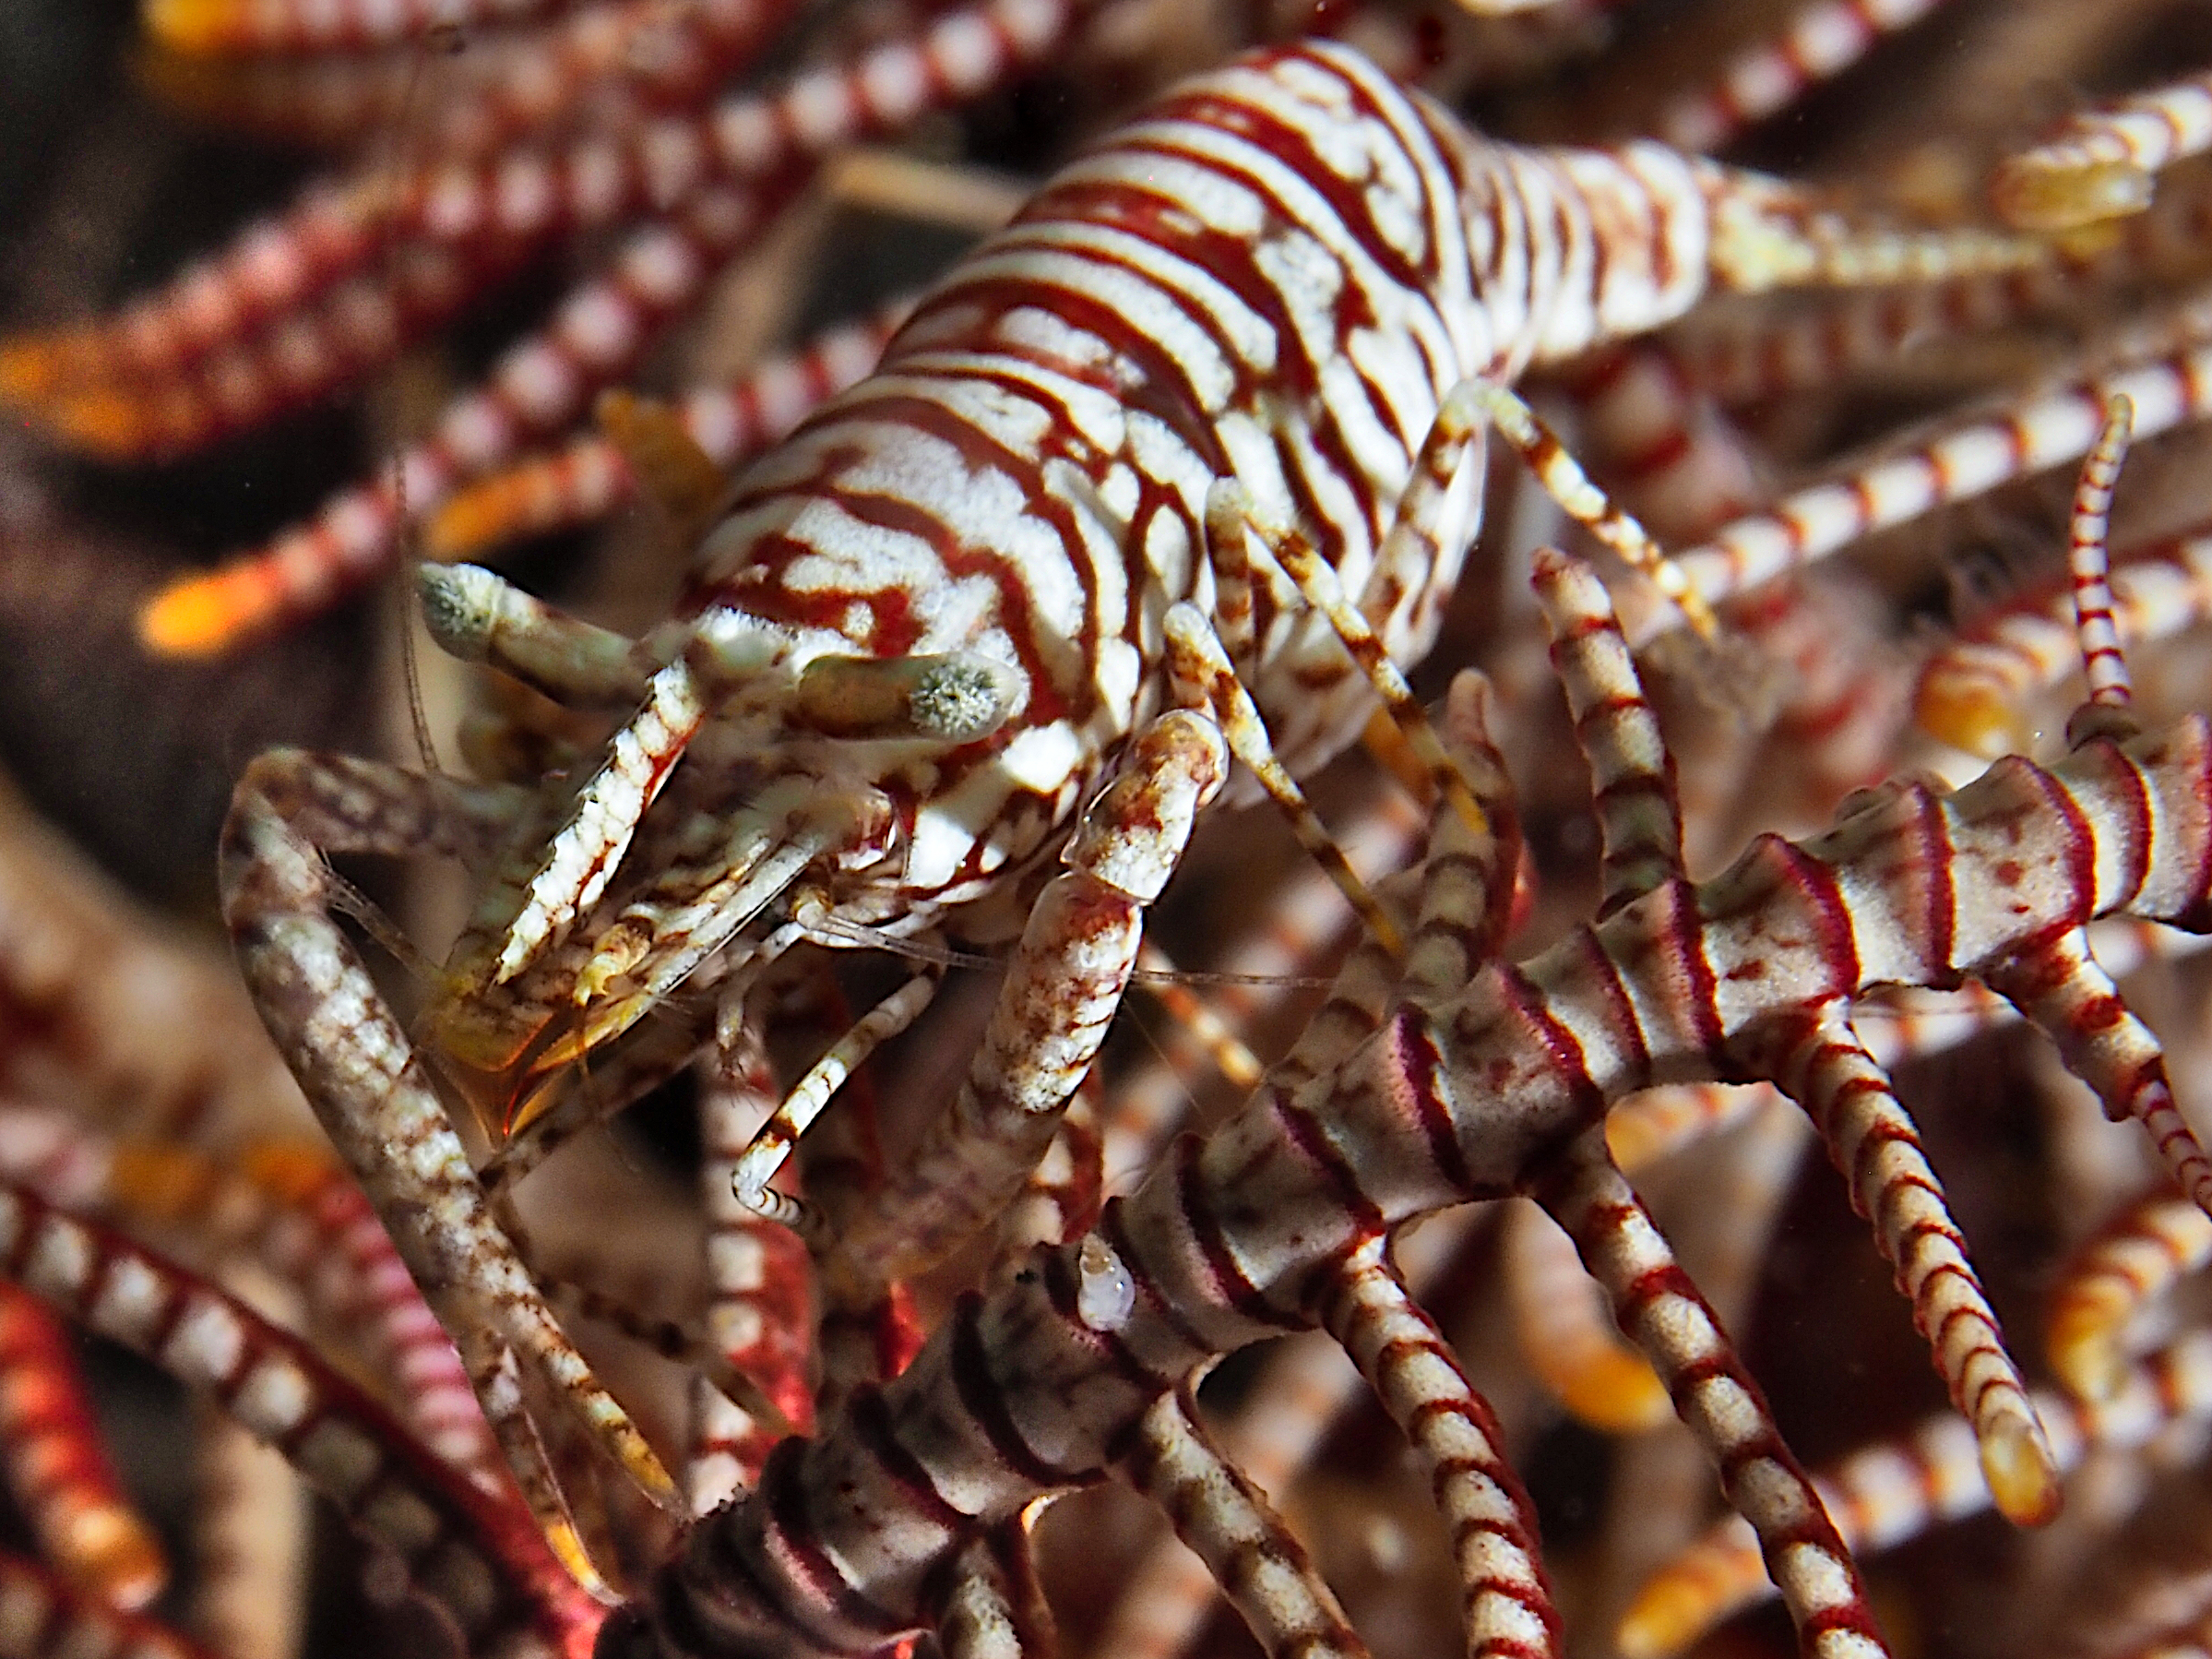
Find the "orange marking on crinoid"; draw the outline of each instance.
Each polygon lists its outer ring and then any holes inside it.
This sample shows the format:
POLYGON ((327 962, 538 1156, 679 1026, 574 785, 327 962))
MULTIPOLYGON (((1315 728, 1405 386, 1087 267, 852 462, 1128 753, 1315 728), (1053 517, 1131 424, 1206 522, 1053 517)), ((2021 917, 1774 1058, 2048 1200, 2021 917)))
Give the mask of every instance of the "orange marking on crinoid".
POLYGON ((170 584, 149 601, 138 617, 139 640, 156 655, 173 657, 211 656, 231 648, 265 626, 281 608, 282 586, 271 571, 257 564, 244 564, 170 584))

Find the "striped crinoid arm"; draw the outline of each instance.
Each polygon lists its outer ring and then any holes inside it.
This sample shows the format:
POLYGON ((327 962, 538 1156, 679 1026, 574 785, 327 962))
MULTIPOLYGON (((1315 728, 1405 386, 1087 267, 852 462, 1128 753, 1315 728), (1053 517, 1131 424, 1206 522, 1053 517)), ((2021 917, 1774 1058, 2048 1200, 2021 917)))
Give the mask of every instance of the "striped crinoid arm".
POLYGON ((1785 1443, 1764 1397, 1709 1306, 1677 1263, 1664 1235, 1594 1136, 1557 1165, 1536 1195, 1575 1241, 1588 1268, 1611 1295, 1619 1324, 1647 1353, 1683 1418, 1718 1464, 1723 1492, 1754 1533, 1766 1572, 1788 1605, 1806 1656, 1885 1653, 1855 1563, 1809 1478, 1785 1443))
POLYGON ((1654 130, 1668 142, 1686 150, 1708 152, 1721 149, 1750 127, 1790 107, 1820 84, 1850 68, 1885 36, 1909 27, 1938 7, 1944 0, 1811 0, 1794 7, 1775 32, 1733 54, 1710 83, 1671 98, 1658 115, 1654 130))
POLYGON ((362 187, 390 233, 444 243, 486 235, 522 240, 612 223, 680 202, 702 185, 762 180, 821 160, 836 148, 892 134, 933 108, 987 90, 1002 74, 1007 57, 1026 62, 1063 35, 1074 9, 1057 0, 988 0, 925 19, 919 28, 838 62, 802 73, 774 93, 733 95, 697 113, 670 114, 626 130, 533 149, 526 147, 480 163, 434 163, 402 176, 367 178, 362 187))
POLYGON ((1160 1393, 1133 1426, 1135 1445, 1116 1468, 1135 1487, 1155 1500, 1169 1515, 1180 1538, 1202 1559, 1242 1615, 1270 1659, 1366 1659, 1367 1650, 1295 1537, 1245 1474, 1219 1451, 1200 1424, 1193 1392, 1186 1387, 1160 1393))
POLYGON ((2048 140, 2007 159, 1992 180, 1992 200, 2007 221, 2025 230, 2063 230, 2135 212, 2148 205, 2157 174, 2174 162, 2212 149, 2212 76, 2199 74, 2178 79, 2067 118, 2048 140))
MULTIPOLYGON (((2029 714, 2037 696, 2062 683, 2081 667, 2070 591, 2005 614, 1937 650, 1924 668, 1915 696, 1915 717, 1927 734, 1972 754, 1993 758, 2025 742, 2029 714)), ((2200 528, 2128 556, 2110 576, 2111 609, 2115 630, 2123 643, 2149 645, 2212 620, 2212 534, 2200 528)))
POLYGON ((491 1653, 522 1641, 551 1655, 575 1654, 588 1642, 599 1613, 544 1547, 527 1510, 509 1491, 489 1493, 446 1464, 307 1346, 200 1277, 99 1224, 56 1211, 25 1187, 0 1182, 0 1271, 93 1331, 141 1354, 190 1386, 206 1391, 238 1422, 285 1454, 352 1524, 395 1555, 413 1584, 446 1614, 473 1652, 491 1653))
POLYGON ((196 1265, 210 1268, 244 1258, 279 1282, 303 1287, 305 1316, 321 1341, 392 1386, 388 1401, 437 1455, 485 1480, 494 1479, 495 1457, 458 1357, 363 1193, 320 1145, 304 1140, 257 1139, 220 1157, 163 1135, 112 1136, 64 1113, 42 1108, 0 1109, 0 1176, 24 1183, 49 1202, 151 1234, 196 1265))
POLYGON ((947 1659, 1053 1659, 1059 1651, 1056 1627, 1035 1575, 1025 1520, 1018 1518, 997 1527, 968 1547, 955 1564, 936 1622, 937 1638, 947 1659))
MULTIPOLYGON (((729 385, 695 390, 679 400, 674 411, 685 435, 717 468, 731 469, 783 436, 813 409, 868 374, 911 304, 900 301, 860 320, 825 330, 795 352, 768 359, 729 385)), ((623 507, 638 494, 638 479, 620 448, 604 436, 580 437, 555 454, 529 459, 459 491, 428 521, 423 537, 424 552, 434 559, 470 558, 512 541, 588 523, 623 507)))
MULTIPOLYGON (((811 1423, 812 1401, 808 1383, 807 1271, 804 1247, 794 1235, 740 1200, 737 1171, 755 1131, 776 1105, 775 1082, 758 1027, 748 1012, 737 1030, 720 1044, 701 1086, 701 1191, 706 1215, 707 1329, 708 1340, 726 1362, 758 1383, 790 1423, 811 1423)), ((756 1482, 762 1462, 776 1438, 771 1427, 698 1378, 692 1383, 692 1444, 684 1480, 693 1513, 705 1513, 756 1482)))
POLYGON ((0 1620, 4 1620, 8 1652, 24 1659, 71 1659, 77 1654, 128 1655, 130 1659, 218 1659, 218 1653, 156 1619, 116 1610, 40 1562, 0 1552, 0 1620))
MULTIPOLYGON (((1896 1547, 1939 1526, 1987 1512, 1993 1503, 1971 1429, 1962 1418, 1949 1414, 1928 1420, 1902 1437, 1856 1450, 1814 1476, 1825 1508, 1851 1549, 1873 1552, 1896 1547)), ((2033 1400, 2061 1473, 2071 1474, 2091 1452, 2139 1449, 2173 1426, 2201 1424, 2212 1415, 2212 1338, 2201 1331, 2185 1334, 2129 1366, 2106 1399, 2084 1402, 2051 1390, 2038 1390, 2033 1400)), ((1723 1619, 1772 1595, 1749 1528, 1733 1517, 1717 1525, 1647 1581, 1624 1616, 1614 1638, 1623 1659, 1672 1659, 1723 1619)))
POLYGON ((126 1611, 144 1607, 161 1593, 168 1576, 160 1544, 125 1497, 110 1465, 66 1332, 37 1299, 13 1284, 0 1285, 0 1462, 5 1462, 9 1490, 55 1569, 80 1592, 126 1611))
POLYGON ((1795 1023, 1778 1022, 1766 1038, 1773 1044, 1760 1063, 1812 1116, 1837 1168, 1850 1181, 1853 1206, 1873 1221, 1884 1257, 1891 1262, 1956 1404, 1974 1426, 1987 1476, 2001 1510, 2018 1524, 2040 1524, 2056 1515, 2059 1498, 2051 1456, 1998 1324, 1966 1254, 1965 1242, 1888 1075, 1832 1008, 1795 1023))
MULTIPOLYGON (((2173 336, 2148 355, 2130 358, 2065 385, 2011 400, 1999 409, 1946 421, 1924 441, 1849 466, 1834 478, 1793 491, 1767 508, 1737 519, 1674 558, 1687 579, 1711 601, 1724 600, 1839 550, 1874 532, 1985 494, 2004 483, 2090 454, 2103 430, 2107 407, 2116 396, 2129 400, 2138 438, 2201 420, 2212 410, 2212 348, 2204 344, 2206 321, 2194 307, 2176 318, 2173 336)), ((1652 630, 1676 626, 1662 618, 1652 630)))
POLYGON ((1502 1432, 1493 1410, 1468 1380, 1444 1338, 1386 1259, 1382 1240, 1346 1261, 1322 1310, 1324 1327, 1342 1344, 1422 1461, 1436 1504, 1447 1527, 1461 1589, 1461 1621, 1470 1659, 1553 1659, 1561 1651, 1561 1623, 1541 1563, 1534 1506, 1504 1455, 1502 1432))
POLYGON ((2073 1255, 2051 1293, 2047 1340, 2051 1368, 2075 1394, 2093 1402, 2110 1398, 2122 1387, 2130 1372, 2124 1343, 2131 1319, 2177 1281, 2212 1262, 2212 1218, 2191 1200, 2169 1191, 2157 1191, 2135 1200, 2100 1228, 2073 1255))
MULTIPOLYGON (((478 163, 438 163, 402 177, 369 164, 344 185, 313 190, 292 220, 257 228, 228 256, 195 268, 170 292, 137 303, 119 321, 15 342, 0 352, 0 390, 66 440, 117 458, 183 453, 320 395, 392 357, 407 339, 451 313, 555 235, 619 226, 650 213, 676 216, 712 193, 786 188, 839 146, 896 130, 926 112, 981 90, 1061 32, 1068 14, 1052 0, 999 0, 948 14, 909 36, 803 76, 777 92, 732 99, 703 113, 662 115, 630 133, 591 134, 543 149, 522 144, 478 163)), ((785 13, 763 3, 753 21, 763 38, 785 13)))

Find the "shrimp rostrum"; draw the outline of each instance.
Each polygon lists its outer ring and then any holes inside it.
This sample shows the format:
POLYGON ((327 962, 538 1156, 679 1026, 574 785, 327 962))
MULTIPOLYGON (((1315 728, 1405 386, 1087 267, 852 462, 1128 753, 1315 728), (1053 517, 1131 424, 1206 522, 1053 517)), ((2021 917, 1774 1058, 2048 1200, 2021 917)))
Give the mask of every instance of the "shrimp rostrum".
POLYGON ((421 1026, 442 1070, 495 1123, 536 1116, 590 1057, 597 1080, 664 1072, 711 1036, 711 998, 671 998, 720 982, 725 1000, 794 941, 951 930, 984 941, 1027 928, 969 1087, 898 1182, 828 1228, 828 1276, 862 1286, 939 1257, 1017 1182, 1094 1053, 1134 961, 1142 918, 1235 755, 1269 794, 1302 814, 1294 781, 1357 734, 1379 697, 1425 741, 1429 767, 1469 822, 1481 820, 1393 667, 1425 651, 1476 525, 1483 433, 1496 429, 1595 530, 1634 555, 1649 543, 1594 495, 1508 388, 1525 367, 1672 320, 1710 290, 1895 279, 2038 257, 2020 238, 1854 231, 1786 185, 1643 143, 1608 151, 1517 149, 1483 140, 1346 49, 1314 43, 1263 52, 1188 83, 1072 163, 922 302, 877 369, 739 478, 672 622, 635 643, 551 611, 481 570, 432 570, 427 606, 440 639, 577 708, 636 710, 597 757, 535 788, 426 778, 350 759, 272 753, 242 782, 223 846, 225 911, 262 1014, 478 1375, 487 1406, 529 1451, 516 1397, 563 1400, 648 1491, 671 1490, 659 1461, 567 1343, 516 1255, 410 1044, 336 926, 324 853, 443 851, 484 869, 483 899, 444 968, 421 1026))

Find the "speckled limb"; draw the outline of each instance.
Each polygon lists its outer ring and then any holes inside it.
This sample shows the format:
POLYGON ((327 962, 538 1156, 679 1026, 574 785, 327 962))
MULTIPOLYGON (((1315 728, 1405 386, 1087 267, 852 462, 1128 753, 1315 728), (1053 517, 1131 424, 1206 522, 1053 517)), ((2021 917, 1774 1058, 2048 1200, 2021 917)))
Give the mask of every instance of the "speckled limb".
POLYGON ((1178 709, 1163 715, 1137 738, 1117 778, 1092 806, 1061 859, 1066 867, 1037 901, 965 1086, 918 1148, 852 1209, 838 1214, 823 1274, 842 1300, 855 1303, 928 1267, 1005 1208, 1045 1152, 1064 1109, 1101 1044, 1136 964, 1145 908, 1158 896, 1183 854, 1195 814, 1218 792, 1228 774, 1228 752, 1218 728, 1202 714, 1178 709))
POLYGON ((383 1218, 424 1295, 456 1340, 489 1324, 546 1393, 571 1409, 656 1502, 672 1502, 675 1488, 659 1459, 565 1337, 494 1215, 425 1070, 351 946, 329 917, 332 889, 325 852, 408 853, 428 848, 482 855, 507 815, 512 796, 359 763, 278 751, 257 759, 242 781, 222 841, 223 909, 246 980, 264 1019, 330 1137, 383 1218))

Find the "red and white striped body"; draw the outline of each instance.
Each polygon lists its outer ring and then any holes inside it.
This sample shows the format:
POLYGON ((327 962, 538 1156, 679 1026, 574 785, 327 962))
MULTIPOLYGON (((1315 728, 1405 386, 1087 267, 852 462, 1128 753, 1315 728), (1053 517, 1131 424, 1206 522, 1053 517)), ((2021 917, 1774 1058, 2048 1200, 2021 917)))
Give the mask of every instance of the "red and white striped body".
MULTIPOLYGON (((879 758, 799 746, 775 764, 829 774, 862 767, 897 799, 906 836, 897 878, 871 877, 852 920, 922 925, 1054 841, 1132 728, 1162 701, 1160 616, 1177 600, 1213 604, 1202 526, 1208 486, 1233 476, 1275 519, 1306 526, 1401 661, 1422 654, 1477 514, 1475 468, 1465 469, 1440 543, 1385 561, 1379 548, 1444 393, 1469 376, 1511 379, 1527 363, 1665 321, 1698 296, 1706 272, 1705 202, 1690 163, 1651 146, 1610 155, 1525 152, 1487 144, 1350 53, 1318 44, 1265 54, 1195 82, 1065 171, 923 304, 872 376, 745 475, 734 510, 706 544, 690 603, 696 630, 788 629, 791 671, 820 651, 890 656, 971 650, 1018 668, 1027 687, 1015 717, 986 741, 883 771, 879 758)), ((1298 613, 1287 586, 1258 596, 1255 696, 1292 770, 1309 769, 1350 739, 1372 704, 1322 618, 1298 613)))

